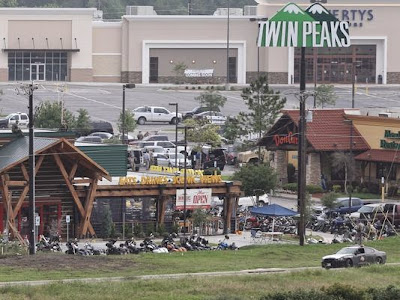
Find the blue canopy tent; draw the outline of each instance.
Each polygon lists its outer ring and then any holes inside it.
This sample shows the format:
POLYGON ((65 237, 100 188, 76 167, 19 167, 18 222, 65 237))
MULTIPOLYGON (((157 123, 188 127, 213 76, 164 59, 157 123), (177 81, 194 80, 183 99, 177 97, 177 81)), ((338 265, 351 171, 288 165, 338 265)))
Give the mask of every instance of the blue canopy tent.
POLYGON ((251 211, 251 214, 269 216, 275 217, 280 216, 293 216, 298 214, 298 213, 294 211, 281 206, 277 204, 270 204, 272 205, 268 205, 261 207, 253 207, 251 211))
POLYGON ((296 212, 290 209, 288 209, 277 204, 270 204, 272 205, 268 205, 261 207, 253 207, 250 214, 268 216, 273 217, 272 231, 274 232, 275 218, 275 217, 284 216, 293 216, 298 215, 298 212, 296 212))

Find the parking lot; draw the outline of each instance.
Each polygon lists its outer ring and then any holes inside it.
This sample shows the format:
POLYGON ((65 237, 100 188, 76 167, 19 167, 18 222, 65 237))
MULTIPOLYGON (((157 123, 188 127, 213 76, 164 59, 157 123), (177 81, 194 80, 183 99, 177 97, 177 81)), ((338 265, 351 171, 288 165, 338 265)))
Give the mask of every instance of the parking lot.
MULTIPOLYGON (((34 94, 35 106, 42 101, 55 101, 63 99, 66 108, 74 112, 81 108, 87 109, 93 120, 102 120, 110 122, 115 126, 122 107, 122 89, 121 84, 98 84, 92 83, 84 84, 68 83, 64 93, 58 92, 59 85, 55 83, 44 83, 39 85, 34 94)), ((190 86, 188 90, 166 90, 159 86, 143 86, 139 85, 134 89, 126 89, 126 109, 133 109, 139 106, 146 105, 163 106, 168 108, 168 103, 173 102, 179 103, 179 111, 183 112, 198 106, 198 101, 194 99, 204 90, 192 90, 190 86)), ((365 114, 376 115, 380 112, 392 112, 394 117, 400 116, 400 91, 398 86, 359 86, 355 98, 355 107, 360 109, 365 114)), ((8 83, 0 86, 4 93, 1 99, 1 114, 6 115, 13 112, 27 112, 28 99, 21 89, 19 84, 8 83)), ((235 116, 241 111, 246 111, 246 106, 241 97, 240 87, 236 87, 236 91, 221 92, 228 100, 221 112, 227 116, 235 116)), ((279 91, 288 98, 285 108, 289 109, 298 108, 298 101, 295 95, 298 91, 298 86, 271 86, 275 91, 279 91)), ((335 107, 340 108, 351 107, 351 85, 337 85, 335 90, 338 97, 335 107)), ((175 125, 161 124, 147 124, 138 126, 137 130, 153 132, 157 131, 170 132, 172 138, 175 125)), ((310 96, 307 101, 308 107, 312 107, 314 97, 310 96)), ((308 86, 308 90, 312 90, 314 86, 308 86)), ((170 106, 170 110, 175 109, 170 106)))

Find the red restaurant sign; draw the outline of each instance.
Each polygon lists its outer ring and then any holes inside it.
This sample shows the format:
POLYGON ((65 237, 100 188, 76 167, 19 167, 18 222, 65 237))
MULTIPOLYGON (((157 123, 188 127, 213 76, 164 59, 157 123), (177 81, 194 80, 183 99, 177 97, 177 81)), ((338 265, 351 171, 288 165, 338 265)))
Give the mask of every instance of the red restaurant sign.
POLYGON ((286 135, 274 135, 273 138, 276 146, 278 146, 288 144, 298 144, 298 137, 293 135, 293 134, 294 133, 290 132, 286 135))

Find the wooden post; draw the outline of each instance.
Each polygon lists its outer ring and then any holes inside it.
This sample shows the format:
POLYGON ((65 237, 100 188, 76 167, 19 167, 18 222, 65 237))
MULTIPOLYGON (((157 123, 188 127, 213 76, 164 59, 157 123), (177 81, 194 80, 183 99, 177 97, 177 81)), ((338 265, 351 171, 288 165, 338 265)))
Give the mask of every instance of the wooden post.
POLYGON ((90 188, 87 195, 85 206, 85 212, 84 217, 81 222, 80 229, 80 236, 83 236, 87 233, 88 227, 90 223, 90 219, 93 207, 93 203, 95 198, 98 182, 98 178, 94 179, 90 186, 90 188))
POLYGON ((167 198, 166 196, 162 196, 157 199, 158 203, 157 220, 158 225, 163 225, 165 220, 165 214, 167 198))

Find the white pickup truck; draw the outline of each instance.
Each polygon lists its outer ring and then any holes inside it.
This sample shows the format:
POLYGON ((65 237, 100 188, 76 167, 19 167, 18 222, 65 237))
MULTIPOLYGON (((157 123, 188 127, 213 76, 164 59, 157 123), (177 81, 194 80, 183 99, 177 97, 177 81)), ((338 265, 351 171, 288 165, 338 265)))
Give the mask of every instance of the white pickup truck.
POLYGON ((178 120, 175 112, 171 112, 163 107, 143 106, 135 109, 131 112, 134 114, 134 117, 138 124, 143 125, 147 122, 167 122, 173 124, 179 123, 182 119, 182 114, 178 112, 178 120))
POLYGON ((0 128, 10 128, 15 124, 21 127, 27 127, 29 124, 29 118, 27 114, 18 112, 19 113, 14 113, 10 114, 5 118, 0 120, 0 128))

